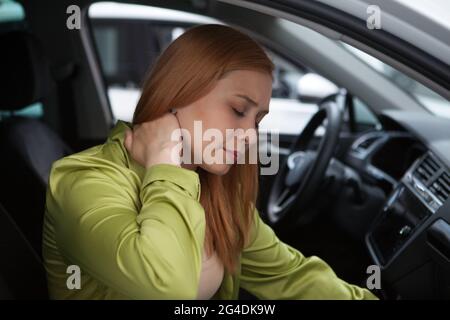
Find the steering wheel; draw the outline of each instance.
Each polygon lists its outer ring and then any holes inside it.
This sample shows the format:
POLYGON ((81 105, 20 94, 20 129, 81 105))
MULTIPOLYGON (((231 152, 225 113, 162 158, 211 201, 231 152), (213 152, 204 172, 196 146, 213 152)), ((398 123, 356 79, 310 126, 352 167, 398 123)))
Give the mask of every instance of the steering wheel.
POLYGON ((314 217, 314 210, 306 210, 319 189, 327 168, 336 149, 343 117, 343 113, 347 96, 345 92, 339 92, 323 99, 319 104, 319 109, 311 118, 304 129, 292 145, 286 161, 281 165, 280 170, 275 179, 271 189, 268 202, 267 215, 270 223, 275 226, 282 225, 304 225, 314 217), (316 151, 307 150, 316 130, 323 122, 325 131, 316 151))

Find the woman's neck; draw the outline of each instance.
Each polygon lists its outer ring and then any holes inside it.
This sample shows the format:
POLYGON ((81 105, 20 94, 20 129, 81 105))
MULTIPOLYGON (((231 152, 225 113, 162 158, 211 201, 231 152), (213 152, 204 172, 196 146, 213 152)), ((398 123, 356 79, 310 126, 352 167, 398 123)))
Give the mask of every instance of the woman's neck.
POLYGON ((198 167, 198 165, 192 164, 186 164, 182 163, 181 166, 182 167, 186 169, 193 170, 193 171, 197 171, 198 167))

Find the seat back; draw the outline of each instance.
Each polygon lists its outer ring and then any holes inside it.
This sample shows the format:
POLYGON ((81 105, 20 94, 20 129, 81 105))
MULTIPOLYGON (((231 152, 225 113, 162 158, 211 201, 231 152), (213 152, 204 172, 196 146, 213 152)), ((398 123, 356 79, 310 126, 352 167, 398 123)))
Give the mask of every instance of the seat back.
POLYGON ((9 116, 0 120, 0 170, 2 171, 0 183, 0 201, 12 217, 39 255, 41 254, 42 230, 46 188, 52 163, 58 159, 73 152, 45 123, 38 119, 15 115, 22 109, 36 102, 44 102, 52 87, 49 66, 37 37, 26 31, 20 30, 0 34, 0 42, 4 49, 0 50, 0 86, 2 90, 0 96, 0 112, 9 116))

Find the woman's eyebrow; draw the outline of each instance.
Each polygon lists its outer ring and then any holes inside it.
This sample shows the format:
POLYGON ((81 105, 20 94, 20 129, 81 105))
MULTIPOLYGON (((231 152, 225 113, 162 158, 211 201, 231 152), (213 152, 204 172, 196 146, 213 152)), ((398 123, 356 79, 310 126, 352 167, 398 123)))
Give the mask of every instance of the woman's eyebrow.
POLYGON ((235 96, 239 97, 245 100, 251 104, 255 106, 257 106, 257 103, 249 97, 247 95, 241 94, 235 94, 235 96))
MULTIPOLYGON (((239 97, 245 100, 254 106, 257 107, 257 103, 249 97, 247 95, 243 94, 235 94, 235 96, 239 97)), ((267 110, 263 110, 258 113, 266 114, 270 112, 267 110)))

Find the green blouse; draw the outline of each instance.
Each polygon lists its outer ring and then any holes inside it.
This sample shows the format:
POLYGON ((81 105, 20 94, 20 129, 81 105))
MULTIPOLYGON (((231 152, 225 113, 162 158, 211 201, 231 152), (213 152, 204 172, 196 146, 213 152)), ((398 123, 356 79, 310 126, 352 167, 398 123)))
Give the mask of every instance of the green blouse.
MULTIPOLYGON (((105 143, 69 156, 55 162, 52 167, 46 199, 46 209, 43 234, 43 255, 47 274, 50 297, 54 299, 196 299, 201 268, 205 226, 204 210, 199 202, 200 186, 198 174, 194 171, 167 164, 159 164, 146 169, 132 160, 123 145, 124 130, 131 125, 127 122, 118 121, 105 143), (77 265, 80 271, 80 288, 69 289, 67 284, 73 275, 67 267, 77 265)), ((339 279, 325 262, 314 256, 306 258, 297 250, 279 240, 271 228, 263 222, 255 209, 255 220, 249 244, 241 253, 238 271, 235 275, 226 273, 219 289, 212 299, 237 299, 240 286, 260 299, 377 299, 370 291, 347 283, 339 279)))

